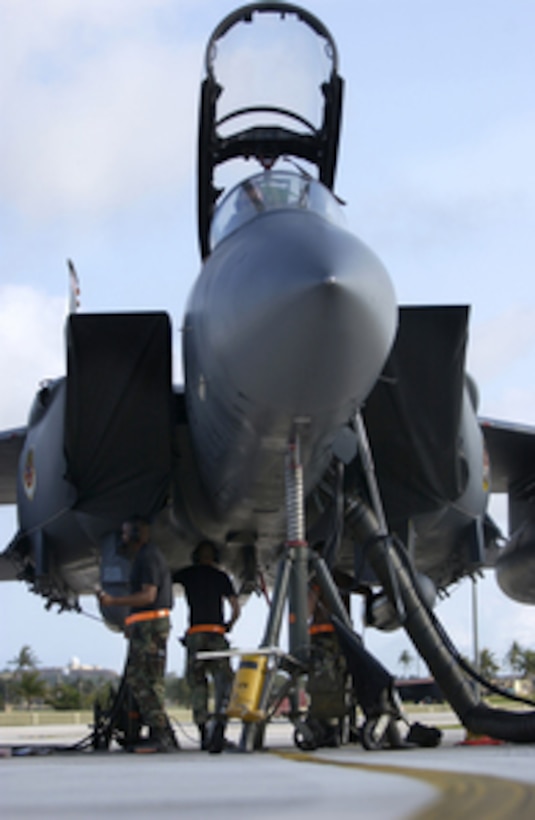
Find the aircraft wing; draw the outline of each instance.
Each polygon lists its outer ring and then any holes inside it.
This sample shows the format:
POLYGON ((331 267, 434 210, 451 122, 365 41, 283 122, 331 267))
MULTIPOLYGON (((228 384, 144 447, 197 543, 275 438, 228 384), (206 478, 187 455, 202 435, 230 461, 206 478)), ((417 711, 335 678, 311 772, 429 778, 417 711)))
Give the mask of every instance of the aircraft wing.
POLYGON ((510 493, 517 495, 528 490, 529 486, 535 485, 535 427, 494 420, 480 417, 479 421, 483 432, 491 466, 491 491, 497 493, 510 493))
POLYGON ((0 504, 16 504, 17 472, 19 458, 26 434, 26 428, 14 428, 0 433, 0 504))

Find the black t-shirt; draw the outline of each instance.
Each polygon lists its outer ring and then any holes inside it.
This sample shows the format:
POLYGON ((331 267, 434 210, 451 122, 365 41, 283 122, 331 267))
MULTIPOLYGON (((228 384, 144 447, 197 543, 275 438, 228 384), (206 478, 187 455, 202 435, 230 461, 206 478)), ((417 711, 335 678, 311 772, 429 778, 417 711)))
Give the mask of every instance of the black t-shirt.
POLYGON ((183 585, 190 610, 190 626, 201 624, 224 624, 223 599, 237 595, 232 582, 227 574, 213 566, 199 564, 186 567, 173 574, 173 581, 183 585))
POLYGON ((172 583, 170 571, 162 554, 158 548, 152 544, 148 543, 141 547, 133 562, 130 577, 130 587, 132 593, 141 591, 144 584, 156 586, 158 591, 155 601, 151 604, 132 608, 132 612, 136 612, 162 608, 171 609, 173 605, 172 583))

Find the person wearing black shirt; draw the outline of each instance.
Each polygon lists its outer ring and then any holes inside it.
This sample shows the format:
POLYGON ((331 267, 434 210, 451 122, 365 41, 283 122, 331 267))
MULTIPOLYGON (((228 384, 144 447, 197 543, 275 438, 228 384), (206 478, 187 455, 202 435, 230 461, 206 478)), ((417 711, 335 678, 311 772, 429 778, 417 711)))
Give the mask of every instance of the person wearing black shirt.
POLYGON ((217 550, 211 541, 202 541, 194 551, 192 565, 173 573, 173 582, 181 584, 184 588, 189 608, 189 627, 186 634, 185 643, 188 652, 187 679, 191 690, 193 718, 199 729, 202 748, 218 753, 223 748, 225 723, 224 714, 232 686, 233 674, 228 657, 199 662, 196 657, 197 652, 224 650, 229 646, 224 634, 229 633, 240 614, 240 607, 237 595, 230 577, 216 566, 217 550), (209 738, 207 732, 208 708, 208 673, 214 678, 216 723, 209 738), (224 620, 224 599, 229 602, 231 610, 230 620, 224 620))
POLYGON ((134 518, 122 524, 122 540, 132 558, 130 581, 130 594, 125 596, 112 596, 100 591, 98 597, 102 606, 130 606, 130 614, 125 620, 126 633, 129 639, 129 650, 125 674, 127 684, 137 703, 143 723, 149 727, 151 743, 156 751, 173 751, 179 746, 164 708, 164 680, 168 638, 170 630, 170 614, 173 604, 172 580, 168 566, 159 549, 148 541, 149 527, 144 519, 134 518))

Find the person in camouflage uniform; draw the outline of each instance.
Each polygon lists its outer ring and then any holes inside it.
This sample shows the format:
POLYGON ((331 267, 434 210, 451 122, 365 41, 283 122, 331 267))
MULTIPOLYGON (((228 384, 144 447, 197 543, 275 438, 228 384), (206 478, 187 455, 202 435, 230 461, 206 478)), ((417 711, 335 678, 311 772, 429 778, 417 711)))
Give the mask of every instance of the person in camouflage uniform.
POLYGON ((170 727, 164 708, 165 685, 164 685, 167 643, 170 630, 170 622, 168 616, 156 620, 132 624, 126 673, 126 681, 134 696, 144 723, 149 726, 153 737, 164 737, 168 734, 170 727))
POLYGON ((214 682, 215 696, 215 713, 222 711, 227 705, 233 680, 233 674, 228 658, 215 659, 205 662, 196 660, 196 653, 203 651, 217 651, 229 649, 229 644, 224 635, 215 633, 202 632, 186 635, 186 645, 188 653, 187 678, 191 691, 191 703, 193 718, 199 728, 201 736, 206 733, 202 730, 209 718, 208 707, 208 674, 212 676, 214 682))
POLYGON ((197 660, 197 652, 227 650, 229 645, 224 635, 230 632, 240 613, 239 601, 230 577, 216 566, 217 552, 215 545, 209 541, 203 541, 195 548, 192 558, 193 564, 174 573, 173 582, 183 584, 189 607, 189 627, 184 640, 188 653, 187 668, 187 679, 191 690, 193 718, 199 729, 202 748, 216 753, 223 749, 226 720, 224 714, 229 698, 233 680, 233 674, 228 657, 206 661, 197 660), (208 674, 213 677, 215 689, 215 704, 216 720, 210 736, 207 730, 208 713, 208 674), (229 602, 231 609, 231 619, 225 623, 223 605, 225 599, 229 602))
POLYGON ((102 606, 129 606, 132 613, 125 619, 126 633, 130 643, 125 673, 126 683, 137 704, 142 722, 150 728, 150 741, 156 751, 173 751, 179 747, 164 707, 164 680, 168 638, 170 630, 170 611, 173 605, 172 581, 169 569, 161 553, 148 539, 148 523, 142 519, 135 518, 122 524, 122 540, 133 559, 130 580, 131 594, 124 596, 112 596, 100 591, 98 598, 102 606))
POLYGON ((348 675, 346 661, 331 620, 329 610, 317 585, 312 585, 309 595, 309 606, 312 616, 309 628, 311 653, 307 690, 310 697, 307 721, 314 734, 317 746, 339 746, 341 738, 340 734, 341 722, 348 710, 347 697, 347 685, 348 675))

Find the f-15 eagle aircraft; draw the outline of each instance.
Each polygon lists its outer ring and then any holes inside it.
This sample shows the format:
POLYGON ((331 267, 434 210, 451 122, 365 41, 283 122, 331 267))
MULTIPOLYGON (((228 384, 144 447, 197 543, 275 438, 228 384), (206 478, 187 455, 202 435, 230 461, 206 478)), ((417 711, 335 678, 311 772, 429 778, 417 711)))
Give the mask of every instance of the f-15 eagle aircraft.
MULTIPOLYGON (((199 111, 198 222, 202 269, 192 289, 183 322, 184 386, 172 385, 170 325, 168 314, 71 314, 67 320, 66 375, 39 388, 26 425, 0 436, 0 502, 18 506, 19 530, 0 557, 2 579, 20 579, 48 602, 72 609, 98 586, 114 594, 127 585, 129 564, 117 550, 119 525, 133 513, 152 519, 154 536, 174 571, 188 562, 191 551, 202 538, 214 539, 245 596, 265 583, 274 589, 263 647, 277 641, 285 599, 290 603, 290 653, 306 668, 308 653, 307 588, 312 573, 321 580, 334 613, 348 624, 333 577, 350 578, 349 589, 367 590, 369 623, 380 629, 404 627, 467 729, 514 741, 535 741, 535 715, 493 710, 481 704, 462 662, 431 610, 436 593, 483 567, 496 566, 502 590, 519 601, 535 604, 535 431, 477 419, 477 386, 464 369, 469 313, 467 306, 398 306, 390 275, 372 250, 347 230, 334 190, 343 96, 336 44, 325 26, 307 11, 290 3, 264 2, 243 6, 221 21, 208 42, 199 111), (274 82, 265 95, 242 101, 242 92, 258 93, 235 69, 243 43, 259 47, 266 22, 270 37, 288 27, 311 44, 315 69, 297 65, 283 90, 274 82), (490 491, 509 492, 511 531, 507 546, 486 510, 490 491), (243 173, 244 160, 258 163, 252 175, 243 173), (312 102, 313 115, 303 111, 302 101, 312 102)), ((111 608, 101 613, 109 624, 121 626, 125 612, 111 608)))

